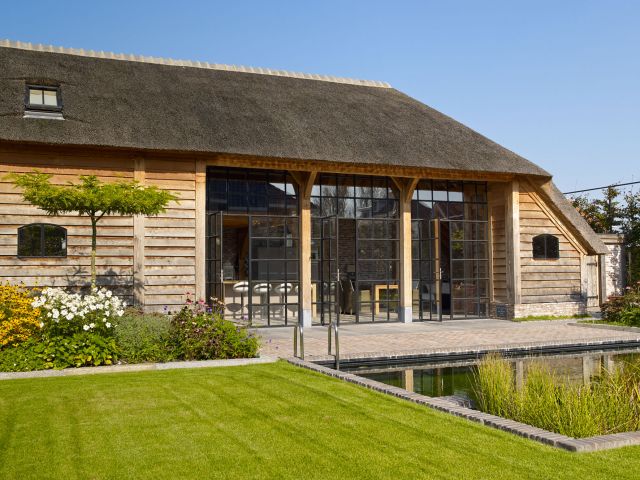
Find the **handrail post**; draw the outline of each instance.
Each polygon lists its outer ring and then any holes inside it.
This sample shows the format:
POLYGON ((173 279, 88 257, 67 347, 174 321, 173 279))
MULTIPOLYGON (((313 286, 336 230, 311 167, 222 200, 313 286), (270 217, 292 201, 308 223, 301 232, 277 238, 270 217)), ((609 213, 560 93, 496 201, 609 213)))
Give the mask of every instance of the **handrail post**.
POLYGON ((335 369, 339 371, 340 365, 339 341, 339 326, 337 322, 334 324, 335 346, 335 369))
POLYGON ((327 329, 328 335, 328 355, 331 355, 332 347, 332 337, 331 333, 333 321, 331 321, 328 326, 328 331, 327 329))
POLYGON ((298 357, 298 325, 294 325, 293 332, 293 349, 294 357, 298 357))
POLYGON ((300 357, 303 361, 305 356, 304 349, 304 326, 302 322, 300 322, 299 325, 300 345, 300 357))

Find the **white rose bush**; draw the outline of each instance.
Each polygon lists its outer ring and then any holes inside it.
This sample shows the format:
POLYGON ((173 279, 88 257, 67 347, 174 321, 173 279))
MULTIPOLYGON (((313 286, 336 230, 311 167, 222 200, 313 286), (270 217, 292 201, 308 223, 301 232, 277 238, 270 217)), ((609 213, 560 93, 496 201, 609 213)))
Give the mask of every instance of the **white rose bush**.
POLYGON ((98 289, 84 296, 76 293, 70 293, 60 288, 45 288, 37 298, 32 302, 32 306, 41 310, 41 326, 43 333, 49 336, 66 336, 84 332, 90 332, 106 337, 113 337, 113 329, 117 326, 118 318, 123 316, 126 304, 109 290, 104 288, 98 289))

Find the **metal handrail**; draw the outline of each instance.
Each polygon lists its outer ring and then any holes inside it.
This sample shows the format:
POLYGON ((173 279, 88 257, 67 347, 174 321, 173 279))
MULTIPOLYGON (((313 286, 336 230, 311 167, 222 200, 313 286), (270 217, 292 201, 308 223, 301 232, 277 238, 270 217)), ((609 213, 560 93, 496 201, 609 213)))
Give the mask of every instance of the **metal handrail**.
POLYGON ((293 331, 294 333, 294 337, 293 341, 294 345, 294 357, 300 358, 300 359, 304 360, 304 327, 302 323, 297 323, 294 327, 293 331), (300 339, 300 356, 298 356, 298 336, 300 339))
POLYGON ((335 362, 335 369, 339 370, 340 361, 339 344, 339 327, 338 322, 331 321, 328 326, 328 354, 332 356, 332 329, 335 339, 335 352, 334 356, 335 362))

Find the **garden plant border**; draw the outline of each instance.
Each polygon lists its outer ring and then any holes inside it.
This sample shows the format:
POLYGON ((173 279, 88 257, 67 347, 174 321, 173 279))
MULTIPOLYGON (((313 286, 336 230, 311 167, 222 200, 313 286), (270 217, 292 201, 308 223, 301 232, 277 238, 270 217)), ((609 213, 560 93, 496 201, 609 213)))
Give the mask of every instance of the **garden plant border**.
POLYGON ((573 452, 592 452, 636 445, 640 445, 640 432, 627 432, 577 439, 528 425, 523 423, 464 407, 447 400, 415 393, 401 388, 388 385, 353 374, 340 371, 296 358, 288 358, 287 361, 291 364, 323 374, 373 390, 458 416, 490 427, 505 431, 554 447, 573 452))

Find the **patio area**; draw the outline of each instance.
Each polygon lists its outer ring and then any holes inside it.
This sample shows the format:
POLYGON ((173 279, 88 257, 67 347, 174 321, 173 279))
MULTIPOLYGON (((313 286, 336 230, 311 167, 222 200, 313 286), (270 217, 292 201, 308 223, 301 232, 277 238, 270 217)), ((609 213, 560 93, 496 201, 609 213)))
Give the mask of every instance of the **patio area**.
MULTIPOLYGON (((569 345, 627 340, 640 342, 640 333, 576 326, 576 320, 561 320, 518 322, 493 319, 455 320, 441 323, 431 322, 368 324, 348 324, 339 326, 340 357, 344 359, 359 357, 410 355, 450 351, 464 351, 480 349, 500 349, 555 345, 569 345)), ((285 358, 293 356, 293 328, 255 329, 262 338, 261 354, 285 358)), ((305 360, 321 360, 329 358, 327 354, 327 327, 315 326, 304 329, 305 360)))

